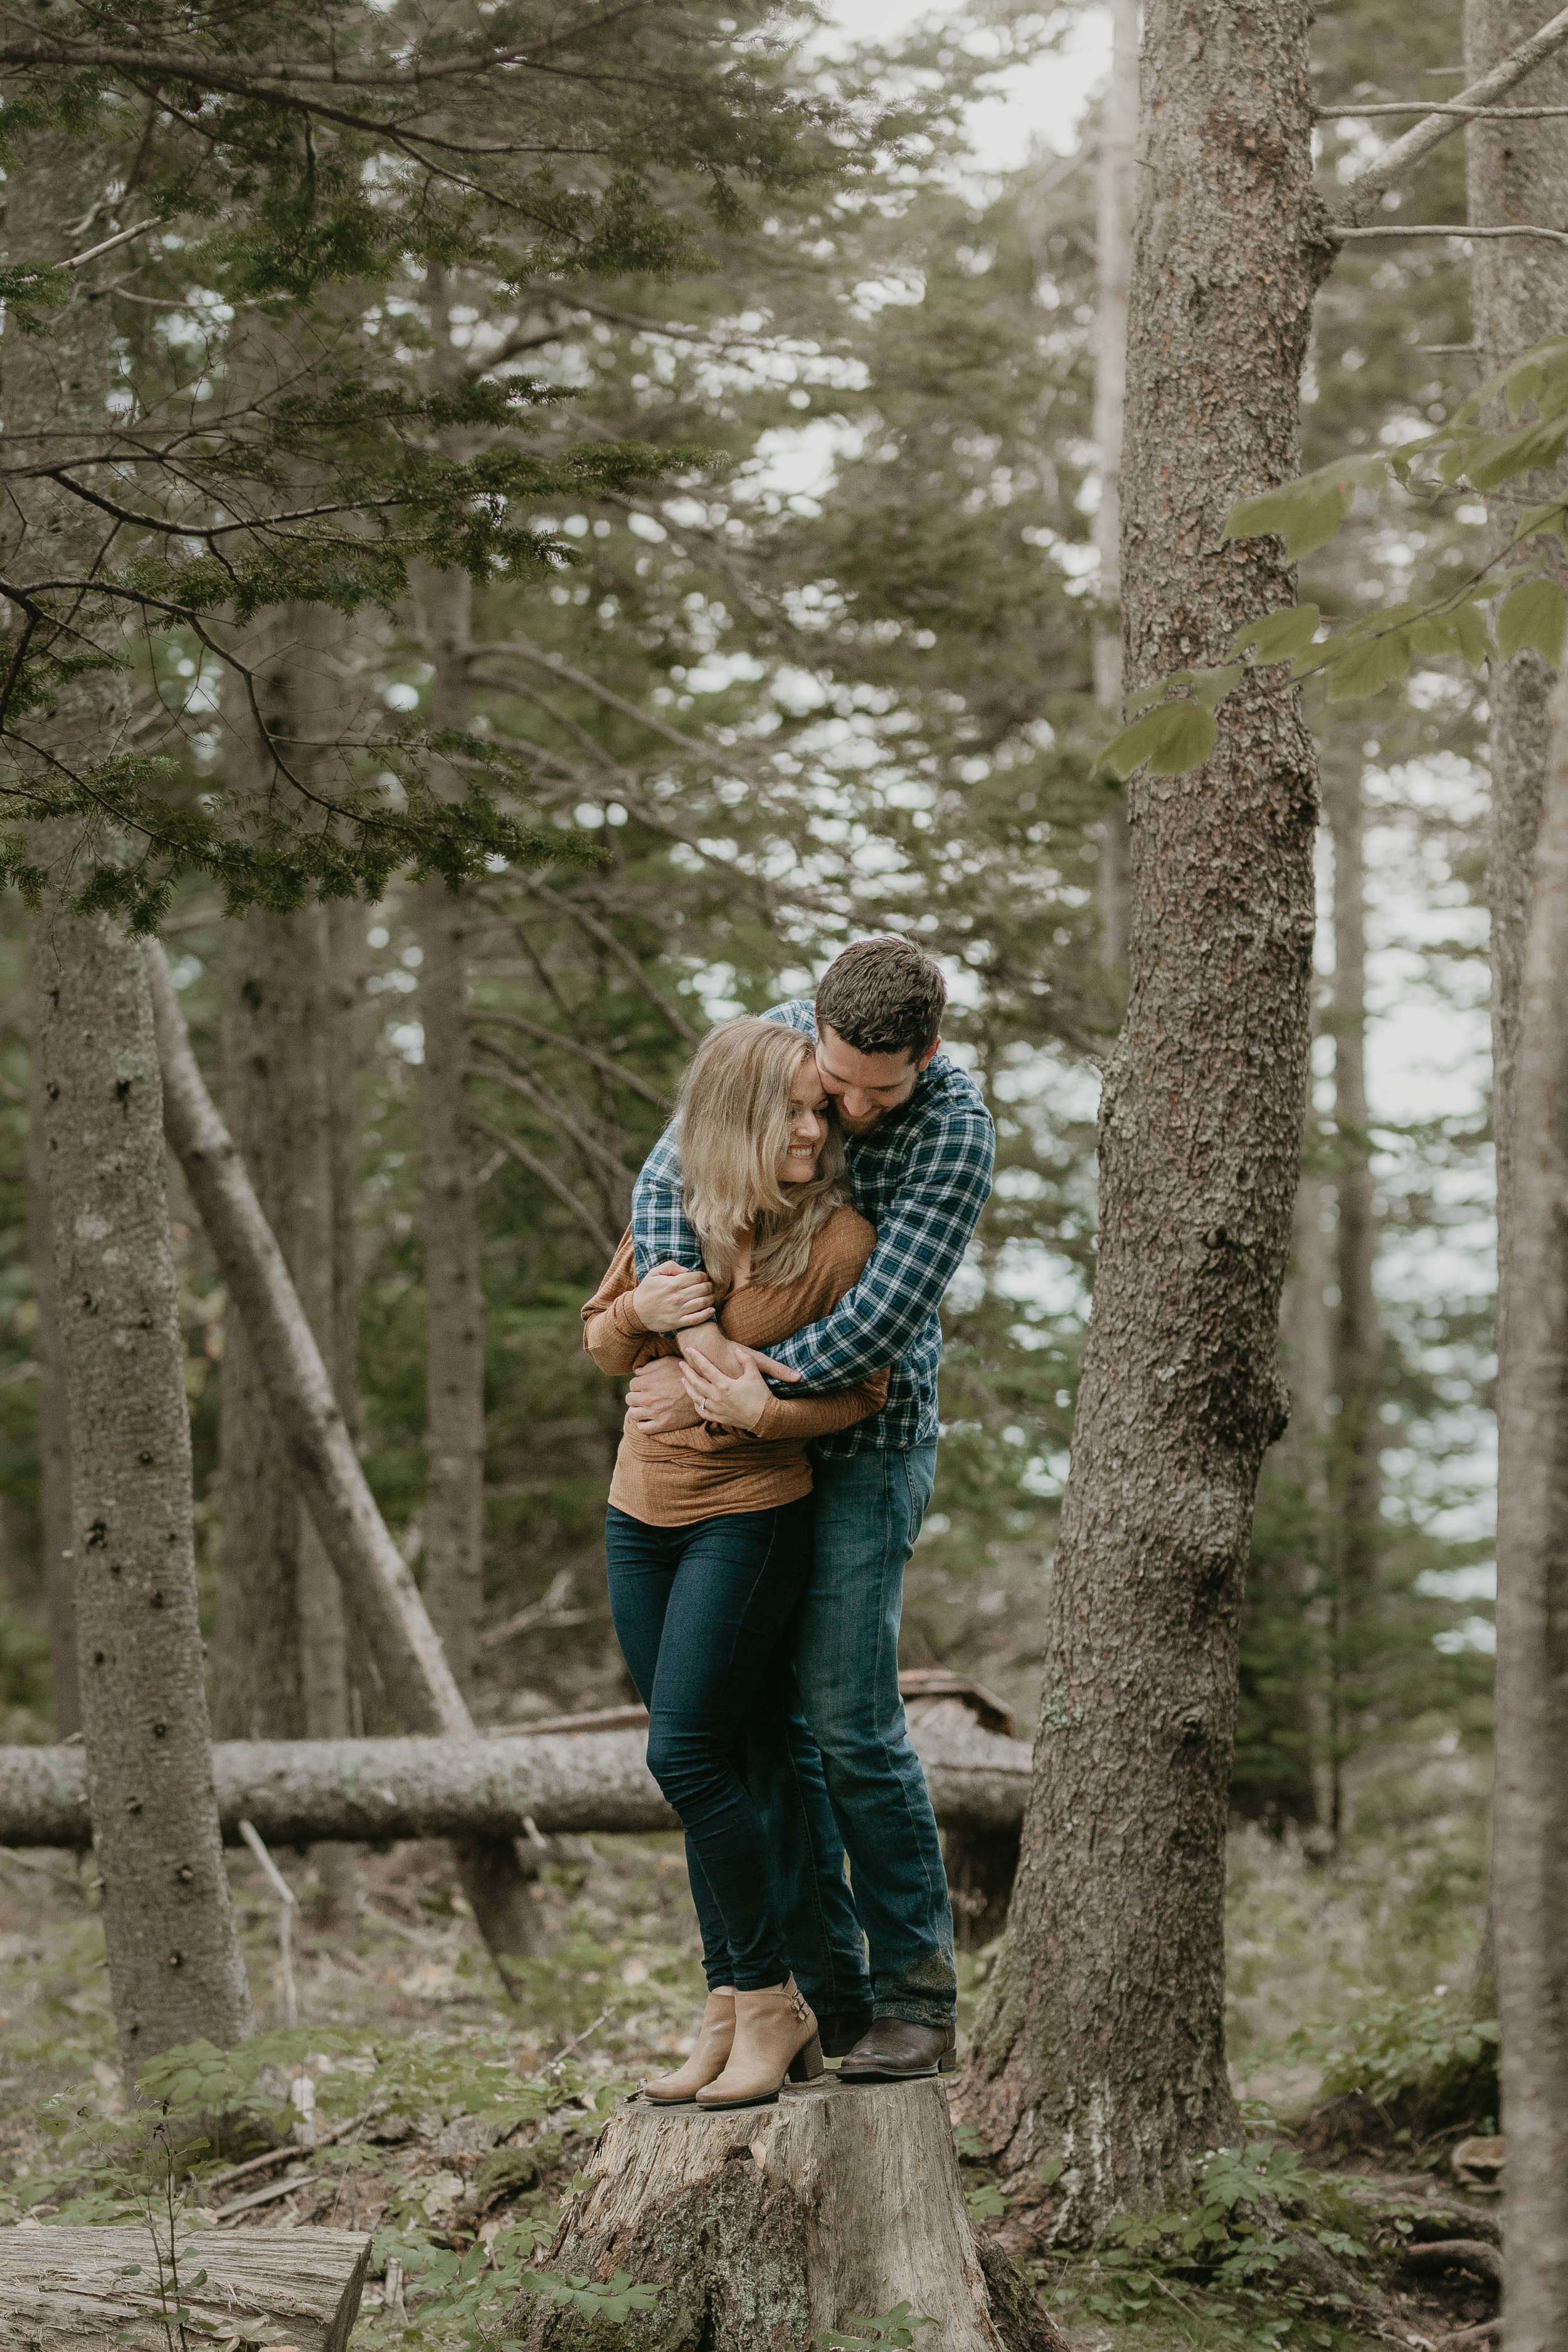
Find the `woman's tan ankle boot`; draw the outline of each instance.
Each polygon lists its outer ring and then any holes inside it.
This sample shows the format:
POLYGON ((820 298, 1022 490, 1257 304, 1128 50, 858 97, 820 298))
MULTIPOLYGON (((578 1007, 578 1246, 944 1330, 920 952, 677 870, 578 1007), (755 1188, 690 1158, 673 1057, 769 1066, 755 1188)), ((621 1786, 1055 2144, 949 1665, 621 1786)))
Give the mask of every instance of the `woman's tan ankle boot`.
POLYGON ((736 1992, 734 2041, 727 2066, 697 2093, 697 2104, 703 2108, 723 2109, 774 2103, 784 2080, 811 2081, 822 2075, 824 2069, 816 2018, 799 1992, 792 1974, 782 1986, 736 1992))
POLYGON ((729 2060, 735 2034, 736 1996, 732 1988, 717 1988, 709 1992, 700 2030, 691 2054, 679 2071, 644 2083, 643 2094, 651 2104, 667 2105, 691 2103, 701 2087, 718 2078, 729 2060))

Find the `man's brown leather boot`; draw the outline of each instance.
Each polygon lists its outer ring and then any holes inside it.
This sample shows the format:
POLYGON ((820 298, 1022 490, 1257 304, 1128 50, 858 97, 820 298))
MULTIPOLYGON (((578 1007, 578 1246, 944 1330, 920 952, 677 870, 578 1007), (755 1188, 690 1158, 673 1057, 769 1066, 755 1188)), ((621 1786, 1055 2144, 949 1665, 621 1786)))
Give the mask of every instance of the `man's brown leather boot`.
POLYGON ((954 2027, 932 2027, 904 2020, 880 2017, 846 2056, 839 2070, 841 2082, 882 2082, 922 2079, 956 2070, 956 2039, 954 2027))
POLYGON ((689 2058, 679 2070, 642 2084, 643 2095, 652 2105, 671 2105, 691 2103, 702 2086, 715 2080, 723 2071, 729 2060, 735 2033, 735 1993, 732 1988, 717 1988, 709 1992, 696 2042, 689 2058))
POLYGON ((816 2019, 791 1976, 782 1985, 753 1990, 738 1990, 735 1995, 735 2036, 729 2063, 719 2076, 696 2094, 700 2108, 724 2109, 774 2103, 784 2080, 811 2081, 825 2072, 816 2019))

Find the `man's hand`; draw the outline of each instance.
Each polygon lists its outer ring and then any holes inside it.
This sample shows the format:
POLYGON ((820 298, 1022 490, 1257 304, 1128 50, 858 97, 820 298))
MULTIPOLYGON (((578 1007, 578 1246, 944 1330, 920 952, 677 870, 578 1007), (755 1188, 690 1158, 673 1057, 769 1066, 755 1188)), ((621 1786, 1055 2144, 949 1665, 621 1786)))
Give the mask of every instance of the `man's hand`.
POLYGON ((646 1330, 664 1335, 710 1323, 713 1312, 713 1287, 706 1271, 687 1269, 674 1261, 666 1261, 645 1276, 632 1293, 634 1307, 646 1330))
POLYGON ((679 1357, 660 1357, 652 1360, 635 1372, 628 1389, 628 1410, 634 1427, 645 1434, 661 1434, 698 1425, 700 1417, 687 1395, 679 1357))

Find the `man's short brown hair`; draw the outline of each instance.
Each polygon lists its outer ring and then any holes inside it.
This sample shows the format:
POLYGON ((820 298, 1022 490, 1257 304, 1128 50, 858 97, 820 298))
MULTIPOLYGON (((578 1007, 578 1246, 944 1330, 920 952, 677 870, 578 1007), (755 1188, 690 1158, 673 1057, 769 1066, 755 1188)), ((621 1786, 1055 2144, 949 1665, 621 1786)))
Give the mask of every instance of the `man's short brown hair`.
POLYGON ((857 941, 837 957, 822 979, 815 996, 817 1024, 826 1024, 852 1048, 864 1054, 907 1054, 917 1062, 938 1042, 946 998, 945 982, 937 964, 906 939, 892 934, 857 941))

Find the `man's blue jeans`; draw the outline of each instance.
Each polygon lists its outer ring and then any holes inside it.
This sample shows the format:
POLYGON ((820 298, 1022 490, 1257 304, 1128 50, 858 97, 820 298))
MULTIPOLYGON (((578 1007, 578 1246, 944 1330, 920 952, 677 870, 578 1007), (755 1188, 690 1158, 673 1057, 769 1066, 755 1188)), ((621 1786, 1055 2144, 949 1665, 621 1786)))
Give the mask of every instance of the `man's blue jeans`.
POLYGON ((815 1462, 815 1530, 811 1575, 787 1635, 796 1705, 765 1713, 748 1728, 746 1778, 767 1832, 790 1960, 802 1991, 819 2015, 868 2012, 934 2026, 952 2023, 956 2000, 952 1922, 939 1835, 921 1768, 910 1740, 897 1678, 903 1574, 935 1483, 935 1444, 821 1458, 815 1462))

